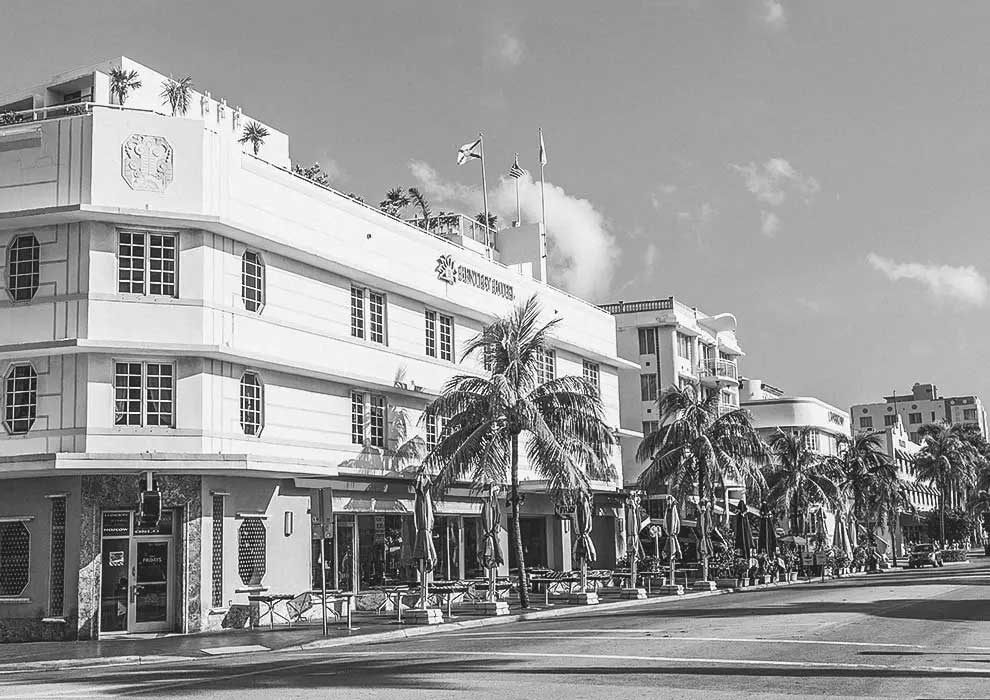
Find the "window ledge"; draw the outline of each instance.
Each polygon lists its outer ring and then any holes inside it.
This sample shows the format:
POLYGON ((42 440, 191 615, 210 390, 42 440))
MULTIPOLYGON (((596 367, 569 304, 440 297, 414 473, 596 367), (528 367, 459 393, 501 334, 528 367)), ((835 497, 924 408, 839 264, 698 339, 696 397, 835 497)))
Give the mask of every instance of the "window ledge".
POLYGON ((62 617, 47 617, 42 619, 42 623, 63 624, 67 622, 66 618, 62 617))
POLYGON ((235 593, 258 593, 265 592, 269 590, 269 588, 265 586, 247 586, 249 587, 237 588, 235 589, 235 593))
POLYGON ((0 605, 7 604, 23 604, 30 603, 31 601, 30 597, 9 596, 0 597, 0 605))

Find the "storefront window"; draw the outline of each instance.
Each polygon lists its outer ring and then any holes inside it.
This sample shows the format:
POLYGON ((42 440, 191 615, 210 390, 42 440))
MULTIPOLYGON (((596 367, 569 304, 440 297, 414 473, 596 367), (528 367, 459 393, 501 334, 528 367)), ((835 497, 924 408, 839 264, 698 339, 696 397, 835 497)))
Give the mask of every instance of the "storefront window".
POLYGON ((478 558, 483 538, 482 519, 475 517, 465 517, 464 522, 464 552, 465 578, 480 578, 485 576, 487 572, 482 567, 478 558))
MULTIPOLYGON (((546 567, 548 562, 545 517, 520 517, 520 526, 523 554, 527 567, 537 566, 546 567)), ((509 549, 509 569, 518 568, 518 564, 515 551, 512 545, 512 537, 510 528, 509 549)), ((509 523, 511 529, 511 517, 509 523)))
POLYGON ((398 514, 357 515, 358 528, 360 576, 359 581, 361 590, 365 590, 378 586, 409 582, 416 580, 416 562, 411 558, 415 535, 412 515, 398 514))
POLYGON ((437 553, 437 561, 434 571, 434 578, 440 580, 453 580, 460 579, 459 552, 459 518, 439 516, 435 520, 433 534, 434 546, 437 553))

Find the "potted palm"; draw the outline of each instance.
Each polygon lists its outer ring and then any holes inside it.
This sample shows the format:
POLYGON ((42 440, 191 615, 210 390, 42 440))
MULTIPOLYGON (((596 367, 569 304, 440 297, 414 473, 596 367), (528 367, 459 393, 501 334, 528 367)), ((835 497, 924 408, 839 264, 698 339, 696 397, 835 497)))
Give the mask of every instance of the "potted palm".
POLYGON ((750 565, 749 559, 739 556, 734 556, 731 571, 736 580, 736 586, 741 588, 748 587, 750 583, 749 579, 750 565))
POLYGON ((121 67, 112 68, 109 74, 110 82, 110 92, 111 100, 116 99, 117 104, 123 106, 129 94, 134 90, 139 89, 142 85, 138 71, 134 70, 126 70, 121 67))
POLYGON ((191 77, 187 76, 176 81, 171 77, 164 82, 162 91, 160 95, 163 101, 163 105, 167 104, 171 108, 172 116, 185 115, 189 108, 191 103, 191 99, 193 82, 191 77))
POLYGON ((267 128, 255 121, 251 121, 244 128, 242 135, 238 140, 240 144, 250 143, 252 147, 254 155, 257 156, 261 147, 266 139, 270 134, 267 128))

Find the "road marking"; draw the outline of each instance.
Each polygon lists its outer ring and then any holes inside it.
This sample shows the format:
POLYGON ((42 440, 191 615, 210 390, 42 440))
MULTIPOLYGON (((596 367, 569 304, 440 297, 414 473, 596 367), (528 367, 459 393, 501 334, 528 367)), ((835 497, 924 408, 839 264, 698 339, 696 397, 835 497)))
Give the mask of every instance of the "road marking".
MULTIPOLYGON (((497 632, 489 633, 459 633, 445 635, 449 637, 470 638, 502 638, 511 639, 523 635, 542 635, 541 639, 644 640, 665 641, 737 642, 779 644, 825 645, 894 648, 925 649, 923 645, 889 643, 810 640, 755 638, 731 638, 658 635, 640 630, 608 630, 612 632, 640 632, 644 636, 610 636, 595 634, 595 630, 589 629, 567 630, 574 633, 592 633, 591 636, 576 637, 572 634, 565 635, 558 631, 521 631, 510 633, 497 632)), ((977 647, 966 647, 972 649, 977 647)))
POLYGON ((260 645, 242 645, 240 646, 234 646, 218 647, 201 649, 202 653, 210 655, 226 655, 246 653, 270 651, 270 648, 260 645))
POLYGON ((678 657, 627 655, 611 655, 531 652, 449 651, 424 650, 402 651, 375 650, 377 651, 339 652, 335 656, 431 656, 435 655, 519 658, 579 659, 583 660, 648 661, 663 663, 680 663, 730 665, 841 669, 936 673, 968 673, 990 677, 990 669, 966 667, 924 666, 903 666, 854 663, 741 659, 723 659, 704 657, 678 657))

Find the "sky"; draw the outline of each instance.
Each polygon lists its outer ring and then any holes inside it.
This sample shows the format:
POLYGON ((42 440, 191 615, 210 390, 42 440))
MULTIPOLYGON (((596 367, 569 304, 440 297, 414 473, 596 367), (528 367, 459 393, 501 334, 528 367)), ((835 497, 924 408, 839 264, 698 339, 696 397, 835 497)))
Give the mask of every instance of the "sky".
MULTIPOLYGON (((337 188, 377 203, 391 186, 420 186, 437 209, 474 214, 482 208, 478 161, 457 167, 456 148, 484 132, 490 203, 503 222, 513 217, 516 191, 505 175, 515 154, 538 181, 538 128, 543 127, 547 150, 547 219, 551 248, 551 283, 598 302, 675 297, 708 313, 733 312, 745 356, 739 368, 795 395, 816 396, 843 408, 930 380, 946 395, 976 393, 989 401, 990 219, 990 59, 990 2, 720 0, 465 2, 429 0, 383 2, 94 0, 83 3, 3 0, 0 15, 0 94, 35 84, 68 69, 124 54, 164 73, 192 76, 196 86, 289 134, 293 162, 323 164, 337 188)), ((530 176, 521 181, 523 221, 539 218, 538 184, 530 176)))

